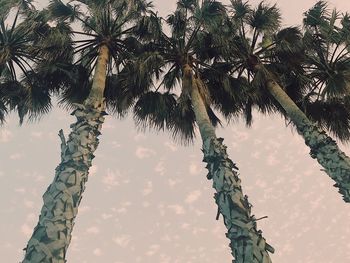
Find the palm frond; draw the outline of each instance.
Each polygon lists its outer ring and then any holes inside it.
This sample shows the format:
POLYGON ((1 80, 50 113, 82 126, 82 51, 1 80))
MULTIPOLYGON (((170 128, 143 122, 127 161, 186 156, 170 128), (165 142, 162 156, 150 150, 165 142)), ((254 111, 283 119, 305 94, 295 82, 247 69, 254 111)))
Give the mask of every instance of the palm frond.
POLYGON ((248 22, 252 29, 256 30, 257 32, 272 33, 278 29, 280 25, 281 19, 281 15, 279 10, 276 5, 271 6, 267 5, 263 2, 260 2, 257 8, 252 11, 249 16, 248 21, 248 22))
POLYGON ((304 17, 303 22, 306 27, 316 27, 323 24, 329 14, 327 3, 326 1, 318 1, 315 5, 306 12, 304 13, 304 17))
POLYGON ((176 105, 176 100, 174 94, 168 93, 162 93, 150 91, 144 94, 139 98, 134 107, 134 119, 137 125, 138 126, 144 129, 149 128, 153 128, 157 130, 163 130, 170 125, 171 117, 176 105))
POLYGON ((306 106, 306 112, 308 117, 312 120, 318 123, 319 126, 331 132, 335 136, 344 142, 349 141, 350 137, 350 113, 348 105, 346 105, 342 99, 329 99, 331 100, 323 101, 309 102, 306 106))

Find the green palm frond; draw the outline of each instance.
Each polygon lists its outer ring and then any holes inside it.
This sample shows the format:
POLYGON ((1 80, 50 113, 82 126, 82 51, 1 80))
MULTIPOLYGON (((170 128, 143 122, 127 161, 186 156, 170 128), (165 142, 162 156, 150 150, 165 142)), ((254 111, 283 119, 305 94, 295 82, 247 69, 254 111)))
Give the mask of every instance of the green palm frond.
POLYGON ((279 28, 281 20, 281 15, 279 10, 276 5, 270 6, 266 5, 264 2, 260 2, 257 8, 252 11, 249 16, 248 21, 248 22, 252 29, 256 30, 257 32, 266 33, 273 33, 279 28))
POLYGON ((172 115, 174 110, 176 106, 176 99, 174 94, 168 93, 162 93, 150 91, 142 95, 138 100, 134 107, 134 118, 138 126, 144 129, 148 127, 149 128, 154 128, 158 130, 163 130, 170 125, 172 115))
POLYGON ((172 133, 173 138, 181 143, 186 145, 192 143, 195 137, 195 115, 192 106, 192 104, 189 98, 181 100, 178 100, 176 106, 172 112, 169 128, 172 133))
POLYGON ((181 72, 180 68, 176 65, 175 65, 171 68, 170 68, 166 74, 164 74, 163 78, 163 82, 165 89, 169 91, 173 89, 178 85, 180 84, 181 80, 181 72))
POLYGON ((305 60, 305 48, 302 39, 302 35, 300 30, 296 27, 290 27, 280 30, 275 36, 275 46, 273 49, 274 56, 276 56, 282 63, 290 65, 291 68, 298 68, 305 60))
POLYGON ((340 22, 342 27, 341 30, 341 32, 346 40, 347 40, 347 43, 349 43, 350 35, 350 15, 347 11, 342 17, 340 22))
POLYGON ((20 12, 22 14, 26 14, 32 12, 34 9, 34 7, 32 3, 34 1, 30 0, 0 0, 0 8, 1 6, 0 13, 0 19, 4 19, 7 17, 11 10, 12 10, 15 8, 17 8, 20 12))
POLYGON ((19 104, 20 109, 19 113, 22 120, 25 115, 28 115, 28 120, 33 121, 40 119, 40 117, 50 112, 52 108, 51 95, 49 91, 43 87, 38 85, 32 82, 25 83, 27 91, 27 95, 24 103, 19 104))
POLYGON ((147 52, 135 60, 130 60, 118 74, 107 77, 107 83, 105 92, 105 96, 108 108, 114 113, 118 114, 122 118, 127 112, 134 104, 137 99, 152 88, 154 81, 152 77, 154 75, 159 76, 160 72, 160 67, 162 59, 157 53, 151 52, 147 52))
MULTIPOLYGON (((17 79, 18 74, 16 72, 15 67, 19 68, 22 74, 26 74, 28 69, 30 66, 30 62, 35 60, 35 54, 30 51, 30 47, 32 43, 32 40, 29 35, 29 32, 23 32, 22 30, 18 30, 17 22, 18 20, 19 12, 17 12, 16 16, 10 28, 6 27, 4 19, 0 19, 0 69, 4 70, 6 67, 10 75, 13 80, 17 79)), ((0 72, 1 77, 2 72, 0 72)))
POLYGON ((224 18, 225 20, 226 16, 226 8, 221 2, 213 0, 204 0, 201 6, 196 5, 196 8, 193 13, 194 18, 197 20, 197 24, 202 23, 207 27, 205 28, 214 28, 221 24, 224 18))
POLYGON ((241 0, 230 0, 232 9, 233 9, 233 19, 236 21, 242 20, 246 20, 248 17, 248 16, 252 11, 248 1, 244 2, 241 0))
POLYGON ((306 106, 306 112, 308 117, 312 120, 318 123, 318 125, 324 129, 329 131, 335 136, 339 139, 344 142, 349 141, 350 137, 350 114, 349 107, 344 102, 344 100, 335 98, 325 101, 308 102, 306 106))
POLYGON ((327 2, 325 1, 318 1, 313 7, 306 12, 304 14, 305 18, 303 20, 305 26, 310 27, 316 27, 322 25, 325 21, 329 15, 329 12, 327 8, 327 2))
POLYGON ((72 63, 74 58, 72 32, 72 30, 69 24, 63 21, 59 21, 54 27, 49 27, 45 33, 36 42, 36 44, 33 49, 37 52, 38 56, 47 63, 55 62, 59 61, 68 63, 72 63))
POLYGON ((53 87, 59 87, 59 90, 55 90, 59 98, 59 105, 63 105, 67 109, 71 109, 75 108, 75 104, 82 104, 84 100, 88 97, 91 87, 91 82, 89 79, 89 69, 82 65, 68 64, 59 65, 57 76, 52 76, 62 82, 58 85, 58 84, 53 85, 53 87))
POLYGON ((151 14, 150 16, 144 16, 140 19, 138 21, 135 30, 135 35, 139 38, 146 42, 150 41, 154 41, 159 42, 162 37, 162 31, 161 18, 159 17, 155 14, 151 14))
MULTIPOLYGON (((350 93, 350 80, 349 76, 350 68, 350 58, 348 37, 343 29, 338 26, 346 23, 346 15, 342 17, 335 9, 330 13, 328 9, 327 3, 323 1, 319 1, 305 14, 304 23, 306 30, 304 37, 304 42, 306 47, 307 57, 306 69, 310 77, 315 80, 315 85, 319 87, 318 95, 317 99, 332 98, 341 97, 350 93)), ((316 89, 316 87, 311 88, 316 89)))
POLYGON ((192 49, 196 54, 198 60, 203 61, 209 61, 213 59, 220 60, 227 51, 228 49, 227 45, 228 43, 223 41, 221 38, 214 37, 216 36, 211 33, 207 32, 198 32, 196 35, 192 44, 192 49))
POLYGON ((219 110, 223 115, 228 120, 237 118, 242 112, 242 110, 251 93, 249 91, 251 88, 247 82, 244 78, 237 79, 232 77, 224 73, 230 70, 230 67, 227 68, 227 64, 217 63, 219 64, 214 65, 214 69, 206 69, 200 74, 206 77, 207 86, 211 97, 211 102, 215 109, 219 110))
MULTIPOLYGON (((131 89, 134 88, 129 84, 128 78, 123 78, 123 73, 116 75, 114 74, 107 77, 106 86, 104 94, 108 110, 113 114, 117 114, 118 117, 125 117, 131 108, 135 103, 138 97, 142 95, 145 92, 138 90, 131 89)), ((127 76, 126 73, 124 76, 127 76)))
MULTIPOLYGON (((26 115, 29 120, 33 120, 37 118, 41 115, 48 112, 51 108, 51 99, 48 91, 43 89, 37 85, 33 85, 34 81, 33 80, 29 81, 27 77, 26 79, 21 82, 15 81, 9 81, 1 83, 0 87, 2 95, 2 99, 3 103, 7 106, 9 110, 13 111, 17 111, 19 118, 20 124, 22 124, 26 115)), ((28 76, 32 76, 30 72, 28 72, 28 76)))
POLYGON ((63 21, 67 21, 71 22, 75 21, 77 17, 81 14, 78 10, 78 6, 74 6, 68 3, 66 4, 64 3, 60 0, 50 0, 50 2, 48 6, 48 9, 50 12, 51 17, 62 20, 63 21))
POLYGON ((182 10, 186 9, 193 12, 195 9, 197 5, 198 4, 196 0, 178 0, 177 3, 177 10, 182 10))
POLYGON ((181 10, 176 10, 173 14, 169 15, 166 20, 167 23, 170 27, 172 32, 172 37, 176 39, 177 37, 179 40, 184 40, 183 37, 185 33, 186 27, 186 17, 185 13, 181 10))

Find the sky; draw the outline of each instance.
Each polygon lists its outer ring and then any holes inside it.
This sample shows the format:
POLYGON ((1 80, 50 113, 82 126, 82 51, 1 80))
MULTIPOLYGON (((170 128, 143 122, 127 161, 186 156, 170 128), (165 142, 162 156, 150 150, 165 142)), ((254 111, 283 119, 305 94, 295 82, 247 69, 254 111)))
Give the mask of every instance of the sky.
MULTIPOLYGON (((80 207, 67 257, 68 262, 91 263, 99 262, 110 263, 196 263, 231 262, 229 241, 225 236, 226 230, 221 219, 215 220, 217 209, 213 198, 214 190, 207 179, 202 156, 200 138, 193 145, 183 146, 173 141, 167 133, 139 132, 135 127, 131 116, 122 121, 112 116, 107 116, 82 202, 80 207)), ((252 128, 246 128, 243 121, 231 123, 218 130, 217 135, 224 138, 230 156, 239 166, 243 190, 253 205, 252 212, 257 218, 269 216, 257 223, 267 241, 277 250, 271 257, 273 262, 286 263, 350 263, 350 244, 348 240, 350 233, 350 206, 343 202, 331 180, 308 154, 309 150, 305 145, 301 137, 278 116, 266 116, 256 115, 252 128)), ((23 258, 23 250, 37 221, 42 204, 42 195, 53 179, 54 171, 60 159, 60 143, 57 133, 62 128, 67 136, 74 118, 67 112, 56 107, 51 113, 43 117, 39 123, 26 123, 19 128, 17 116, 9 116, 7 124, 0 128, 0 252, 3 262, 20 262, 23 258)), ((303 14, 316 1, 283 1, 276 2, 282 10, 285 25, 299 25, 303 14)), ((173 10, 176 1, 153 1, 163 16, 173 10)), ((343 11, 350 11, 350 1, 344 0, 330 1, 330 7, 336 7, 343 11)), ((346 153, 350 154, 349 145, 340 145, 346 153)))

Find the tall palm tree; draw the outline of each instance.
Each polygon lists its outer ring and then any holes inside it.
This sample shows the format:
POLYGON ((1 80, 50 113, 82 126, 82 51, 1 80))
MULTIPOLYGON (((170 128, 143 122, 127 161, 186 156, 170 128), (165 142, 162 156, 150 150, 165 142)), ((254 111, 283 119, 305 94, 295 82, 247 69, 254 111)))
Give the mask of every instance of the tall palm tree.
MULTIPOLYGON (((315 118, 315 111, 306 111, 303 104, 313 108, 322 104, 311 103, 310 89, 319 88, 323 91, 322 84, 326 83, 333 87, 338 85, 339 90, 349 86, 349 57, 346 48, 342 50, 340 46, 344 43, 338 33, 337 43, 338 47, 332 48, 331 44, 324 44, 326 39, 321 39, 317 32, 306 31, 308 39, 313 36, 319 44, 312 41, 314 48, 304 44, 303 40, 305 39, 297 28, 286 28, 277 33, 280 25, 280 13, 276 6, 269 6, 262 2, 253 10, 248 3, 241 0, 231 0, 230 11, 232 20, 238 27, 236 33, 232 34, 230 44, 232 48, 229 55, 224 58, 231 66, 230 71, 239 78, 243 77, 256 88, 258 95, 257 105, 264 111, 274 111, 278 108, 295 125, 299 133, 304 139, 306 144, 311 150, 310 155, 318 161, 324 168, 326 173, 336 182, 336 186, 346 202, 350 202, 350 159, 339 148, 336 142, 320 129, 318 124, 309 119, 318 120, 320 125, 328 120, 329 124, 322 127, 331 128, 342 127, 348 130, 344 132, 340 129, 329 129, 339 137, 349 134, 349 119, 341 117, 336 120, 322 117, 322 111, 317 113, 315 118), (334 56, 339 47, 342 51, 338 56, 334 56), (329 53, 324 55, 324 51, 329 53), (269 94, 264 94, 266 90, 269 94), (313 117, 310 113, 314 113, 313 117)), ((338 109, 345 109, 347 108, 333 102, 331 106, 336 104, 338 109)), ((318 2, 314 8, 318 9, 324 2, 318 2)), ((312 21, 313 12, 306 18, 312 21)), ((324 18, 323 23, 333 23, 324 18)), ((331 43, 332 38, 326 40, 331 43)), ((323 103, 322 107, 328 104, 323 103)))
MULTIPOLYGON (((58 132, 61 139, 61 162, 56 169, 55 178, 43 196, 44 204, 42 208, 38 223, 25 249, 25 257, 23 262, 66 262, 65 258, 70 241, 74 222, 86 183, 88 179, 88 173, 94 154, 99 142, 98 138, 106 115, 106 105, 104 95, 107 77, 121 70, 127 59, 131 56, 132 50, 130 43, 134 40, 130 35, 134 28, 135 20, 150 8, 150 4, 145 1, 134 1, 135 5, 126 12, 124 7, 129 1, 92 1, 86 0, 80 1, 75 5, 65 4, 59 0, 54 0, 50 2, 47 12, 56 23, 56 28, 61 26, 65 29, 69 28, 67 39, 72 35, 78 35, 84 37, 73 41, 74 47, 59 46, 56 42, 62 38, 51 36, 42 42, 38 52, 43 59, 35 66, 39 73, 35 79, 35 85, 50 85, 58 90, 64 83, 58 78, 69 69, 64 67, 60 58, 66 54, 67 59, 75 59, 75 64, 83 64, 90 72, 94 72, 89 93, 83 101, 74 105, 75 109, 72 114, 77 118, 77 122, 71 125, 72 130, 66 141, 62 131, 58 132), (82 30, 76 31, 70 29, 69 23, 79 22, 82 30), (56 50, 63 47, 65 50, 56 50), (53 55, 58 52, 59 56, 53 55), (83 8, 87 12, 82 12, 83 8), (74 50, 73 55, 70 50, 74 50), (54 56, 54 61, 50 60, 54 56)), ((69 88, 67 92, 73 92, 69 88)))
MULTIPOLYGON (((233 262, 271 262, 269 252, 273 253, 274 249, 266 242, 256 224, 257 219, 251 213, 251 205, 248 201, 248 197, 242 193, 241 181, 238 176, 238 168, 228 156, 222 138, 216 137, 215 126, 220 122, 212 109, 207 87, 204 81, 206 77, 202 75, 200 69, 205 68, 211 69, 210 61, 216 57, 215 50, 211 48, 215 43, 220 43, 220 38, 212 33, 219 29, 226 20, 225 7, 219 2, 212 0, 197 1, 193 0, 179 0, 175 11, 167 17, 166 22, 171 32, 169 36, 162 28, 162 19, 155 15, 144 18, 139 33, 140 37, 153 38, 153 42, 144 48, 148 50, 129 67, 139 73, 136 78, 148 77, 151 73, 158 80, 158 84, 150 87, 144 87, 144 91, 137 91, 139 98, 134 106, 134 116, 136 123, 144 127, 153 127, 160 130, 169 129, 175 137, 179 137, 187 142, 192 140, 195 134, 194 129, 197 124, 203 144, 204 161, 209 172, 207 178, 213 181, 213 187, 216 191, 215 198, 218 209, 217 220, 220 214, 223 215, 224 223, 228 231, 226 235, 230 240, 230 248, 234 258, 233 262)), ((126 91, 124 97, 129 97, 126 91)))

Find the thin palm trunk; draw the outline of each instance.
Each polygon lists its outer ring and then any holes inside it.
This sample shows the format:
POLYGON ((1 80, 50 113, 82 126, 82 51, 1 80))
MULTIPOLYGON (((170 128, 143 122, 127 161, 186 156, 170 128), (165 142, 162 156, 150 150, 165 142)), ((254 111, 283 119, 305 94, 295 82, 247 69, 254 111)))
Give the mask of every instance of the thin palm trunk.
POLYGON ((196 122, 199 128, 203 143, 204 160, 207 164, 207 168, 209 172, 208 179, 213 179, 213 187, 216 191, 215 198, 219 211, 223 216, 225 225, 228 231, 226 235, 230 240, 231 253, 234 258, 233 263, 272 263, 268 252, 274 253, 274 249, 270 246, 262 236, 262 232, 257 229, 256 219, 251 214, 251 206, 246 195, 243 195, 241 184, 235 164, 229 158, 222 138, 217 138, 215 134, 215 130, 209 119, 203 99, 198 88, 197 81, 201 81, 193 76, 190 66, 186 65, 184 69, 183 84, 185 88, 191 91, 191 98, 196 118, 196 122))
POLYGON ((306 144, 311 149, 310 154, 312 158, 317 159, 320 165, 324 167, 326 173, 337 183, 333 186, 339 187, 339 193, 341 193, 345 202, 350 202, 350 158, 343 153, 339 148, 336 142, 323 131, 317 127, 317 125, 311 122, 307 117, 284 91, 276 81, 272 78, 267 81, 267 88, 272 95, 286 111, 287 115, 296 126, 299 134, 303 136, 306 144))
POLYGON ((42 208, 38 223, 25 249, 25 257, 23 263, 49 263, 64 263, 68 246, 70 242, 75 219, 85 186, 88 179, 88 172, 94 157, 94 153, 98 145, 101 128, 104 121, 105 110, 105 106, 103 94, 105 88, 107 61, 108 63, 109 49, 105 46, 101 46, 94 76, 91 92, 83 105, 78 105, 77 109, 71 114, 77 117, 77 122, 71 125, 72 130, 66 143, 62 130, 60 132, 60 136, 62 141, 61 148, 61 162, 56 169, 55 177, 53 182, 48 188, 43 197, 44 204, 42 208))

